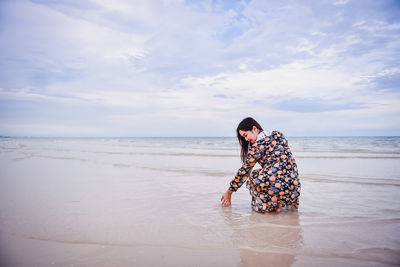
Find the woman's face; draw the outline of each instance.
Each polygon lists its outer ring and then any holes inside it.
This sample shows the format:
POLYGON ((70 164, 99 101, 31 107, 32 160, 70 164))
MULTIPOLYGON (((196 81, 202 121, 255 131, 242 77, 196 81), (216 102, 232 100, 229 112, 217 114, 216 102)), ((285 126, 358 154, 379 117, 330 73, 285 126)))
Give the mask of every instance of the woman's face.
POLYGON ((259 133, 259 131, 254 125, 253 128, 254 129, 246 131, 240 130, 239 129, 239 133, 243 138, 244 136, 245 140, 251 143, 257 142, 256 141, 257 137, 259 133))

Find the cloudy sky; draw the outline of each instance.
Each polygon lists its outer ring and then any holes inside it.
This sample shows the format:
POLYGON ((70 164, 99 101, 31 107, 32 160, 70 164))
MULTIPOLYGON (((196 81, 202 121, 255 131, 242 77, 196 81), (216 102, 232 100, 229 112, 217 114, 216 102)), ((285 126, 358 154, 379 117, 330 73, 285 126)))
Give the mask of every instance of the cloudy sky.
POLYGON ((400 2, 387 0, 250 1, 120 0, 0 0, 0 135, 25 136, 233 136, 237 125, 243 117, 252 116, 267 130, 279 129, 288 135, 400 135, 400 2))

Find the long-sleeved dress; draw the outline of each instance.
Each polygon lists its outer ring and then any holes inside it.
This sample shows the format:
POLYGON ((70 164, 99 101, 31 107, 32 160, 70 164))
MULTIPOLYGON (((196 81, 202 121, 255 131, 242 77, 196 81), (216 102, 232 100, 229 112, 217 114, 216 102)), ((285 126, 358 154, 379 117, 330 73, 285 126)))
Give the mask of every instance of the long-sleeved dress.
POLYGON ((274 131, 268 136, 263 132, 262 138, 253 143, 249 149, 248 155, 246 161, 238 171, 235 177, 230 183, 229 189, 233 192, 237 191, 243 184, 247 180, 246 186, 249 190, 252 197, 251 205, 253 210, 257 212, 264 213, 273 211, 279 204, 283 206, 293 206, 298 208, 301 185, 298 176, 298 171, 296 163, 293 157, 287 141, 283 134, 278 131, 274 131), (251 171, 258 161, 262 168, 251 171))

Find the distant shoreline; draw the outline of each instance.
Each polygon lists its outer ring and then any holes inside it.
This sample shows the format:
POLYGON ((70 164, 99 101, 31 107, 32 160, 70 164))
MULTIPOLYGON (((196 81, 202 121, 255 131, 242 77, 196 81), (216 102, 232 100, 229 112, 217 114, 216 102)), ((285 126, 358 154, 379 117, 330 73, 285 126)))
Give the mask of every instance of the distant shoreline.
MULTIPOLYGON (((52 138, 57 139, 124 139, 135 138, 146 139, 167 138, 171 139, 178 138, 236 138, 236 136, 128 136, 124 137, 112 136, 0 136, 0 139, 7 139, 11 138, 20 139, 26 138, 27 139, 48 139, 52 138)), ((375 137, 373 138, 380 137, 400 137, 400 135, 363 135, 361 136, 357 135, 339 136, 341 135, 333 136, 328 136, 330 135, 322 136, 323 135, 317 136, 298 136, 292 135, 294 136, 287 135, 287 137, 292 138, 370 138, 375 137)))

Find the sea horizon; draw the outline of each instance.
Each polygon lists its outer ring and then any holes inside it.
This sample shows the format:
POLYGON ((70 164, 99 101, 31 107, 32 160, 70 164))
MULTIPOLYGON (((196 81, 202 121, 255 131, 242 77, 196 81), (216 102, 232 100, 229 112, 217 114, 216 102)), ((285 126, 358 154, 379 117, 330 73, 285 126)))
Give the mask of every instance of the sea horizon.
MULTIPOLYGON (((30 135, 24 136, 18 136, 0 135, 0 138, 101 138, 156 138, 236 138, 236 136, 28 136, 30 135)), ((400 135, 288 135, 284 135, 289 138, 295 137, 293 138, 304 137, 314 137, 318 138, 323 137, 346 137, 344 138, 357 137, 400 137, 400 135)))

